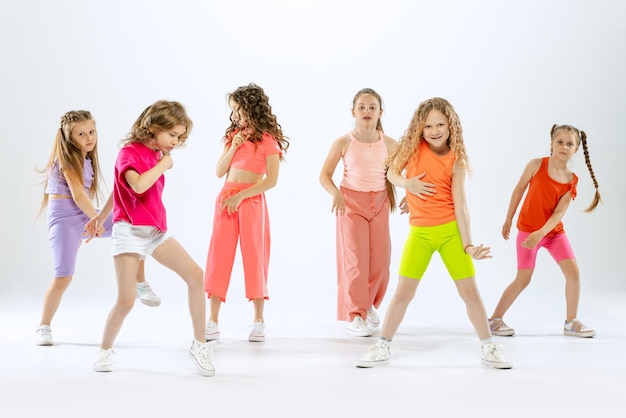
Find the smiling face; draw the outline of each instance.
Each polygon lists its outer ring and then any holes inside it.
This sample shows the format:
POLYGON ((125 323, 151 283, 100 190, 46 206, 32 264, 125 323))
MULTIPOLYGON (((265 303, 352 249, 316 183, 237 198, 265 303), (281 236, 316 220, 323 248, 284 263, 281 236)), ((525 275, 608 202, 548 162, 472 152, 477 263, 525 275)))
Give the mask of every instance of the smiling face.
POLYGON ((71 137, 73 142, 81 151, 84 157, 95 148, 97 141, 97 133, 94 121, 90 119, 78 122, 75 122, 72 128, 71 137))
POLYGON ((429 145, 431 150, 437 153, 446 153, 449 149, 448 140, 450 135, 448 118, 443 113, 436 109, 432 109, 428 114, 425 121, 423 132, 423 137, 429 145))
POLYGON ((367 93, 359 96, 355 102, 352 111, 352 116, 355 117, 357 126, 369 127, 370 125, 376 126, 383 112, 381 105, 377 97, 371 94, 367 93))
POLYGON ((156 147, 165 154, 169 154, 179 143, 181 135, 185 135, 186 129, 185 125, 179 124, 170 129, 158 132, 154 134, 153 139, 156 143, 156 147))

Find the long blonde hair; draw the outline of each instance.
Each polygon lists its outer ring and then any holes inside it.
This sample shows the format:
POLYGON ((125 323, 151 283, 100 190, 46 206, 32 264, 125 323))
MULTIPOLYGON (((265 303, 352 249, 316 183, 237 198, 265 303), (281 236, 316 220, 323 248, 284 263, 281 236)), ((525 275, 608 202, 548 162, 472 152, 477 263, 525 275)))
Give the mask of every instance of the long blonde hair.
POLYGON ((448 120, 449 130, 450 134, 447 142, 455 156, 458 163, 469 173, 471 170, 462 134, 463 130, 458 116, 452 105, 446 99, 435 97, 420 103, 413 116, 407 129, 401 138, 398 145, 393 153, 387 158, 387 165, 398 172, 402 172, 410 159, 418 154, 418 145, 423 139, 423 134, 425 122, 428 115, 431 110, 437 110, 444 114, 448 120))
POLYGON ((599 187, 590 161, 587 143, 587 136, 585 132, 576 128, 576 127, 569 125, 560 125, 554 124, 552 127, 550 132, 551 142, 553 141, 557 133, 561 130, 567 130, 575 135, 577 142, 577 147, 582 144, 586 164, 596 190, 592 202, 585 212, 590 213, 601 203, 601 197, 599 191, 599 187))
MULTIPOLYGON (((91 113, 85 110, 73 110, 65 113, 60 119, 60 124, 55 137, 53 148, 48 161, 43 169, 36 169, 36 171, 42 174, 46 174, 43 197, 38 216, 45 209, 48 203, 48 194, 44 192, 48 183, 48 174, 54 165, 58 164, 59 168, 66 180, 75 183, 84 184, 83 169, 85 159, 79 146, 73 141, 72 134, 74 128, 77 123, 93 120, 91 113)), ((90 159, 94 174, 93 180, 88 193, 89 198, 99 203, 100 193, 99 188, 101 181, 101 175, 99 166, 97 146, 97 140, 94 148, 86 154, 86 158, 90 159)))

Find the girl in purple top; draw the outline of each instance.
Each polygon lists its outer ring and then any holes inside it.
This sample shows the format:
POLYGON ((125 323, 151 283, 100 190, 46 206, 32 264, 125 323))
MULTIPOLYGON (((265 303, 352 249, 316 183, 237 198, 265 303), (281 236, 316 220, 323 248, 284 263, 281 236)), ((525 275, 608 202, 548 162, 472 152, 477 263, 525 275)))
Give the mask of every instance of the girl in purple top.
MULTIPOLYGON (((92 115, 86 110, 65 112, 61 119, 50 158, 42 172, 47 174, 40 213, 46 209, 50 245, 52 252, 54 267, 54 277, 45 294, 40 324, 36 331, 36 344, 44 346, 54 345, 50 325, 64 294, 74 276, 77 254, 86 222, 98 213, 91 202, 98 201, 101 180, 97 150, 97 133, 92 115)), ((137 287, 136 296, 141 298, 142 302, 151 306, 158 306, 160 300, 151 290, 145 280, 143 262, 137 272, 137 287)), ((108 238, 111 234, 111 219, 107 219, 96 235, 108 238)))
POLYGON ((203 271, 176 239, 167 236, 166 212, 162 200, 162 194, 165 180, 164 173, 173 166, 172 149, 184 146, 192 126, 192 122, 181 103, 169 101, 158 101, 144 110, 135 122, 126 138, 116 160, 113 192, 100 213, 94 216, 85 227, 90 239, 100 231, 107 215, 113 210, 113 227, 112 234, 114 263, 117 277, 118 292, 117 299, 107 318, 99 351, 93 369, 99 372, 113 371, 113 344, 134 304, 134 287, 133 280, 143 260, 150 255, 163 265, 176 273, 186 282, 188 289, 188 300, 194 336, 189 353, 199 372, 205 376, 213 376, 215 372, 212 362, 212 350, 205 341, 204 329, 206 313, 206 305, 203 286, 203 271))

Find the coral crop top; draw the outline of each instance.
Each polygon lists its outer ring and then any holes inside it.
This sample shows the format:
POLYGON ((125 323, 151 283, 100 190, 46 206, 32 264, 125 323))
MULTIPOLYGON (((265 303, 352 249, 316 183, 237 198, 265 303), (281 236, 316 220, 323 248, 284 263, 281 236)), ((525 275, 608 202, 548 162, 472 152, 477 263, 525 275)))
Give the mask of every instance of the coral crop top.
POLYGON ((263 133, 261 142, 246 141, 236 150, 230 163, 230 167, 244 170, 259 174, 266 174, 266 161, 267 157, 276 154, 282 155, 282 151, 274 137, 268 133, 263 133))

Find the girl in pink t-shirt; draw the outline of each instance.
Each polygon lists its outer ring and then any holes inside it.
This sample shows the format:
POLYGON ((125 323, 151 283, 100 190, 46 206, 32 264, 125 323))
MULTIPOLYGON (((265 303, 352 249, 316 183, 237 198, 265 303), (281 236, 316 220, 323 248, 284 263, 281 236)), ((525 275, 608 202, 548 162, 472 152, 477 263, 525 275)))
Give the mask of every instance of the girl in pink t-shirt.
POLYGON ((193 123, 180 103, 169 101, 159 101, 145 109, 135 122, 120 151, 116 161, 113 192, 101 212, 90 220, 86 227, 90 237, 96 234, 107 215, 113 210, 113 252, 118 288, 117 299, 107 318, 100 348, 93 367, 95 371, 106 372, 114 370, 112 362, 114 354, 112 347, 125 319, 134 305, 134 290, 133 281, 142 260, 149 255, 179 275, 188 285, 188 299, 194 337, 188 352, 199 372, 205 376, 214 376, 215 370, 211 361, 213 352, 204 339, 204 324, 206 316, 206 301, 204 297, 202 284, 203 272, 183 247, 173 238, 167 236, 166 212, 162 200, 165 172, 173 166, 172 150, 185 145, 193 123))
POLYGON ((337 320, 347 321, 346 333, 359 337, 371 336, 380 323, 377 311, 385 295, 390 277, 391 242, 388 216, 395 206, 395 188, 386 178, 385 160, 397 145, 396 141, 383 133, 381 118, 383 113, 381 96, 372 89, 366 88, 357 92, 352 101, 352 115, 355 119, 355 128, 334 141, 322 168, 319 179, 323 187, 333 197, 332 210, 336 216, 337 320), (332 179, 340 159, 343 164, 343 175, 339 188, 332 179))
POLYGON ((279 171, 279 164, 289 144, 269 104, 269 100, 262 88, 253 83, 238 88, 228 96, 231 113, 231 122, 224 135, 224 150, 217 163, 216 173, 219 178, 226 176, 224 186, 216 198, 212 234, 206 263, 205 290, 210 301, 210 311, 205 337, 207 341, 219 339, 218 317, 221 303, 225 302, 238 242, 239 240, 244 271, 246 298, 254 304, 253 326, 248 340, 252 342, 265 341, 264 302, 269 298, 267 286, 270 248, 270 233, 268 212, 264 193, 276 185, 279 171))

